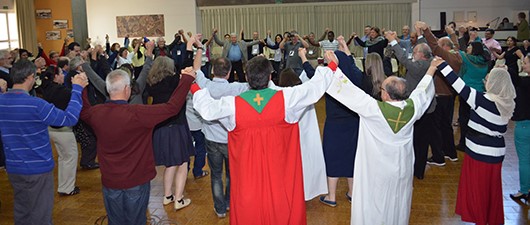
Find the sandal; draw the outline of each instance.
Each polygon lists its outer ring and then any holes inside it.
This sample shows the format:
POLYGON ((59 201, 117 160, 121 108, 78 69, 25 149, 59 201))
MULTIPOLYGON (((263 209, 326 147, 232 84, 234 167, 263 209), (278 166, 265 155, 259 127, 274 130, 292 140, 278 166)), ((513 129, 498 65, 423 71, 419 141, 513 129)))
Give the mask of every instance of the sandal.
POLYGON ((319 198, 320 202, 331 207, 336 207, 337 205, 336 201, 327 200, 325 199, 326 195, 325 195, 323 196, 322 196, 319 198))
POLYGON ((198 176, 195 176, 195 179, 199 179, 205 177, 209 175, 209 172, 207 171, 202 171, 202 174, 198 176))
POLYGON ((59 196, 70 196, 75 195, 80 193, 80 188, 76 186, 70 193, 66 193, 58 192, 59 196))

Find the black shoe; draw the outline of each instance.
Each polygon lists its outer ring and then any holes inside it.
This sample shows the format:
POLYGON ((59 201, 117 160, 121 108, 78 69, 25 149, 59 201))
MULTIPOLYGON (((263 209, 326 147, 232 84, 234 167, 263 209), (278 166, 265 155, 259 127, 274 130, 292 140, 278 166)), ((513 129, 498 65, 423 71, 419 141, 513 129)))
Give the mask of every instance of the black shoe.
POLYGON ((100 167, 99 164, 100 163, 95 163, 96 162, 92 163, 86 164, 83 165, 82 163, 81 168, 84 169, 89 170, 98 169, 100 167))
POLYGON ((511 194, 509 195, 512 200, 517 201, 525 200, 525 202, 527 201, 528 197, 528 195, 526 194, 524 194, 520 192, 519 192, 515 194, 511 194))
POLYGON ((64 193, 60 192, 58 193, 60 197, 61 196, 70 196, 75 195, 80 193, 80 188, 76 186, 77 187, 74 187, 73 191, 72 191, 69 193, 64 193))
POLYGON ((437 162, 432 159, 434 158, 430 158, 427 160, 427 164, 432 165, 438 166, 442 167, 440 166, 445 166, 445 162, 437 162))

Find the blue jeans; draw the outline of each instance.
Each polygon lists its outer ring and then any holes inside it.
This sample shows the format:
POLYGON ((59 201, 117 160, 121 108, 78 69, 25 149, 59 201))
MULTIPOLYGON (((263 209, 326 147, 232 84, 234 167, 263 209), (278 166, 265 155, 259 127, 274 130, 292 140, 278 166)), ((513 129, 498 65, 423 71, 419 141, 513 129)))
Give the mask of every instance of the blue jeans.
POLYGON ((193 174, 195 177, 203 175, 202 174, 203 170, 202 170, 205 165, 206 158, 205 141, 205 137, 201 130, 197 130, 199 131, 191 131, 192 136, 195 143, 195 154, 194 161, 193 174))
POLYGON ((514 138, 515 146, 516 150, 519 160, 519 167, 520 189, 520 193, 528 193, 530 190, 530 120, 525 120, 521 121, 515 121, 514 138))
POLYGON ((108 225, 120 225, 124 224, 137 225, 145 225, 147 221, 146 213, 149 200, 150 188, 150 182, 127 189, 111 189, 103 186, 103 193, 104 203, 108 218, 108 225))
POLYGON ((211 171, 211 185, 215 211, 220 214, 225 213, 230 201, 230 184, 229 171, 228 152, 228 148, 227 144, 219 143, 206 140, 206 148, 208 155, 208 161, 211 171), (223 165, 223 161, 226 169, 226 188, 223 192, 223 181, 222 177, 223 165))

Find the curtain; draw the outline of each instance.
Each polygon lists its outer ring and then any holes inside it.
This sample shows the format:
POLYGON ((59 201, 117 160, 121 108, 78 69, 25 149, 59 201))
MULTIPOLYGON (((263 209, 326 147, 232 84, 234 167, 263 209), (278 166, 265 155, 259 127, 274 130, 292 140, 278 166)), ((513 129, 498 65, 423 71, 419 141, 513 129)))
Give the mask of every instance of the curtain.
MULTIPOLYGON (((245 33, 245 38, 250 39, 253 31, 258 31, 262 39, 266 34, 267 30, 271 30, 273 38, 278 33, 282 34, 286 31, 295 30, 302 36, 311 32, 314 32, 317 39, 323 34, 327 27, 334 31, 336 37, 343 35, 347 41, 352 33, 356 32, 359 36, 363 36, 363 30, 366 25, 376 26, 388 30, 393 30, 399 33, 404 25, 411 25, 411 3, 358 3, 350 2, 348 3, 335 3, 331 5, 319 4, 284 4, 226 7, 201 7, 200 10, 202 21, 202 31, 205 37, 210 37, 213 28, 218 28, 220 37, 225 34, 236 33, 239 35, 239 30, 244 29, 245 33)), ((362 55, 362 48, 350 46, 356 55, 362 55)))
POLYGON ((15 7, 17 16, 17 20, 19 31, 19 35, 20 47, 28 50, 35 54, 38 52, 37 44, 36 31, 35 13, 34 2, 33 0, 15 0, 15 7))
POLYGON ((394 30, 401 30, 403 25, 410 25, 411 17, 411 3, 383 4, 354 4, 356 3, 342 4, 338 3, 333 5, 297 5, 284 4, 278 5, 264 5, 253 7, 232 7, 218 8, 206 7, 200 8, 203 28, 203 33, 210 34, 212 28, 217 28, 223 33, 239 32, 242 28, 249 33, 253 31, 257 31, 264 35, 269 29, 276 33, 282 33, 288 30, 294 29, 303 34, 314 32, 319 35, 324 32, 325 28, 329 27, 337 34, 349 35, 353 32, 361 33, 365 25, 371 25, 394 30))

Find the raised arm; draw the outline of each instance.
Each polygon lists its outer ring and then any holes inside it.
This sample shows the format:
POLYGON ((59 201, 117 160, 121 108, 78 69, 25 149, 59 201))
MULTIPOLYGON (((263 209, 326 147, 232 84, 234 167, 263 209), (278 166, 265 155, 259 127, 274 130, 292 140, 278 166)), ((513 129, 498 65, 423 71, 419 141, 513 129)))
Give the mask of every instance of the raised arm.
POLYGON ((320 43, 319 42, 315 42, 313 38, 304 38, 302 39, 307 40, 307 42, 313 46, 318 47, 320 47, 320 43))
POLYGON ((224 41, 221 41, 218 37, 217 35, 218 31, 219 30, 215 29, 213 31, 213 35, 212 33, 215 42, 220 46, 224 46, 224 41))
POLYGON ((444 75, 448 82, 461 97, 469 104, 472 109, 476 108, 476 102, 475 102, 478 92, 474 89, 466 85, 464 81, 460 78, 446 62, 442 60, 438 60, 436 64, 433 59, 433 62, 431 62, 431 66, 436 66, 439 71, 444 75))
POLYGON ((295 34, 298 38, 299 40, 302 44, 304 48, 308 48, 309 46, 309 44, 302 38, 297 34, 295 34))
POLYGON ((319 37, 318 42, 321 41, 323 41, 327 36, 330 29, 331 28, 326 28, 324 32, 320 38, 319 37))
POLYGON ((39 114, 40 118, 45 124, 53 126, 73 126, 77 123, 82 107, 82 103, 81 94, 85 86, 88 85, 88 80, 84 73, 80 73, 72 79, 72 91, 71 95, 70 100, 67 107, 64 111, 57 108, 52 104, 48 103, 43 104, 38 110, 40 111, 39 114))
POLYGON ((88 62, 86 62, 82 64, 83 71, 87 74, 86 75, 92 84, 96 89, 98 91, 108 97, 106 93, 106 84, 104 80, 94 71, 88 62))
POLYGON ((366 47, 367 47, 366 44, 366 42, 362 41, 356 34, 354 38, 356 42, 359 46, 366 47))
POLYGON ((391 48, 395 53, 396 59, 408 69, 406 70, 413 70, 419 67, 419 66, 415 65, 419 62, 412 62, 414 61, 408 59, 407 54, 398 44, 396 40, 397 36, 396 32, 387 31, 385 37, 386 35, 386 39, 390 42, 391 48))
POLYGON ((146 48, 145 53, 145 62, 143 66, 142 70, 139 75, 136 79, 136 82, 138 86, 140 92, 143 92, 145 88, 146 84, 146 80, 153 63, 153 53, 154 45, 155 45, 154 41, 150 41, 145 44, 146 48))
POLYGON ((282 40, 279 45, 279 47, 282 51, 283 50, 287 41, 287 35, 284 35, 284 36, 282 40))
MULTIPOLYGON (((192 47, 193 44, 195 44, 197 49, 197 52, 193 61, 193 65, 194 71, 200 70, 201 69, 202 59, 202 53, 204 50, 205 52, 204 47, 197 36, 192 36, 190 39, 190 41, 187 45, 187 51, 190 52, 190 51, 193 52, 192 47)), ((191 55, 193 55, 192 52, 191 55)))
POLYGON ((192 88, 193 98, 193 107, 201 116, 204 120, 211 121, 218 120, 229 132, 235 128, 235 96, 225 96, 218 100, 214 100, 209 93, 208 89, 204 89, 196 91, 192 88))
POLYGON ((188 38, 187 40, 185 33, 184 35, 184 30, 181 29, 177 32, 179 33, 181 37, 183 42, 186 43, 188 42, 188 38))

